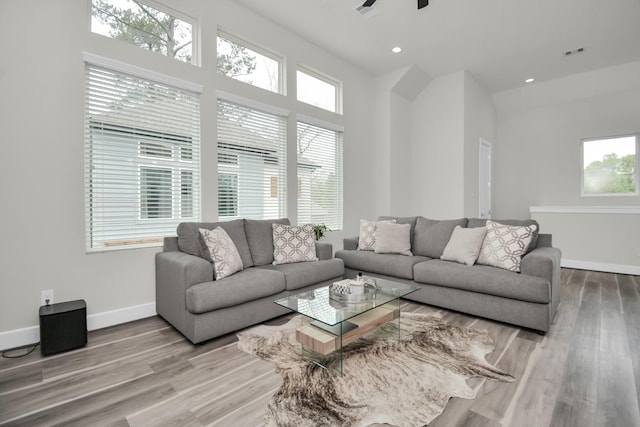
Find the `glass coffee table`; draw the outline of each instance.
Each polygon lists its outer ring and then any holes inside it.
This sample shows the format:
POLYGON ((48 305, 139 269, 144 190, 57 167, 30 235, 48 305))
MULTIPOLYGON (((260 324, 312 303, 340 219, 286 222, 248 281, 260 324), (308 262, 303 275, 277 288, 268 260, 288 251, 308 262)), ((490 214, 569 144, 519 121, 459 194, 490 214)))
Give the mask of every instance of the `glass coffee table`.
MULTIPOLYGON (((323 287, 289 296, 275 301, 275 303, 301 314, 307 319, 296 331, 296 339, 301 345, 303 354, 318 364, 326 368, 325 361, 339 359, 335 369, 339 375, 343 376, 343 347, 350 343, 392 321, 397 320, 397 338, 400 339, 400 298, 421 289, 415 286, 383 279, 375 278, 375 289, 368 291, 373 294, 366 301, 349 302, 335 299, 336 295, 331 295, 330 286, 323 287)), ((365 278, 369 283, 372 278, 365 278)))

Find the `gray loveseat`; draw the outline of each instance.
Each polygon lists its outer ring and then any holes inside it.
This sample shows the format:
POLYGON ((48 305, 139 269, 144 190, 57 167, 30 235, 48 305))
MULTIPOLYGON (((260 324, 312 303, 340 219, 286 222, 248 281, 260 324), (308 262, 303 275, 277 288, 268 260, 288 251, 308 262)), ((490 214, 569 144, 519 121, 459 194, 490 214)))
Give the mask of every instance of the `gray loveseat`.
POLYGON ((287 219, 275 220, 258 220, 240 219, 232 221, 213 223, 181 223, 177 229, 177 237, 165 238, 163 251, 156 254, 156 312, 195 344, 291 312, 275 304, 274 300, 285 297, 292 293, 300 292, 329 284, 343 277, 344 267, 342 260, 332 258, 332 244, 316 242, 316 254, 319 261, 274 265, 272 223, 290 224, 287 219), (224 229, 233 241, 242 259, 243 270, 218 281, 214 280, 213 266, 204 253, 204 247, 199 236, 199 228, 215 229, 219 225, 224 229))
MULTIPOLYGON (((519 273, 491 266, 475 264, 471 266, 439 259, 456 225, 469 228, 485 226, 486 220, 461 218, 456 220, 438 221, 415 217, 379 217, 378 220, 396 219, 397 223, 411 224, 411 247, 413 256, 379 253, 358 250, 358 238, 344 238, 344 250, 336 252, 335 257, 344 260, 345 277, 354 278, 359 271, 366 275, 415 284, 422 289, 409 295, 406 299, 517 325, 543 332, 548 331, 557 309, 560 295, 560 250, 551 246, 551 235, 535 233, 527 252, 522 258, 519 273)), ((500 223, 511 225, 529 225, 537 222, 530 220, 493 220, 500 223)))

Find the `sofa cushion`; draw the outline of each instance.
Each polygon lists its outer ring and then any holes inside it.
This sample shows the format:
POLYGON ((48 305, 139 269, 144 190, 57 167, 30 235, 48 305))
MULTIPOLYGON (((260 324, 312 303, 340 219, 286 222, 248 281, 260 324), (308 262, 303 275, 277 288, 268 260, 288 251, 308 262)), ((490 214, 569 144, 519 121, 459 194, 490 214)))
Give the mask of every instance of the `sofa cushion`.
POLYGON ((200 229, 200 232, 214 265, 214 276, 216 280, 222 279, 242 270, 243 266, 242 260, 232 240, 222 227, 217 227, 212 230, 204 229, 200 229))
POLYGON ((186 294, 186 303, 188 311, 195 314, 203 313, 222 308, 229 307, 277 294, 285 290, 285 276, 279 271, 267 271, 255 268, 250 268, 220 280, 197 284, 187 289, 186 294))
POLYGON ((417 216, 409 217, 404 217, 384 216, 380 216, 376 219, 379 221, 390 220, 394 220, 398 224, 411 224, 411 230, 410 234, 411 244, 413 247, 413 241, 415 229, 417 218, 417 216))
POLYGON ((285 218, 281 219, 261 220, 246 219, 244 225, 251 256, 253 261, 253 265, 259 266, 260 265, 271 264, 274 260, 273 231, 272 224, 276 223, 289 225, 290 221, 285 218))
POLYGON ((408 224, 402 224, 388 223, 384 221, 380 221, 375 232, 375 253, 392 253, 410 256, 413 255, 411 251, 411 238, 410 240, 411 226, 408 224))
POLYGON ((242 219, 232 221, 209 223, 188 222, 179 224, 177 228, 178 244, 180 251, 212 261, 208 256, 208 251, 201 237, 199 230, 200 228, 212 230, 219 226, 225 230, 233 242, 241 257, 244 269, 254 265, 245 232, 244 223, 242 219))
POLYGON ((486 234, 486 227, 470 228, 463 228, 458 225, 455 228, 445 248, 441 257, 442 260, 453 261, 468 265, 472 265, 476 262, 486 234))
POLYGON ((316 261, 318 259, 316 255, 315 245, 314 228, 312 224, 307 224, 300 226, 293 226, 282 224, 272 224, 273 235, 274 257, 273 264, 283 264, 312 261, 316 261))
POLYGON ((479 265, 469 266, 449 261, 435 260, 424 262, 414 265, 414 280, 419 283, 423 283, 459 289, 535 303, 549 303, 551 299, 549 282, 543 278, 519 274, 495 267, 479 265))
POLYGON ((483 242, 477 262, 483 264, 506 269, 515 272, 519 272, 521 259, 526 252, 531 242, 533 233, 537 230, 537 225, 523 226, 514 226, 502 224, 488 220, 486 226, 487 232, 483 242))
POLYGON ((418 263, 428 260, 430 258, 418 256, 408 256, 393 254, 379 254, 367 251, 345 250, 335 252, 335 257, 343 260, 345 267, 356 270, 407 279, 413 279, 413 266, 418 263))
MULTIPOLYGON (((531 243, 530 243, 526 253, 530 252, 537 247, 538 238, 539 232, 539 225, 537 221, 532 219, 522 220, 517 220, 509 219, 505 220, 495 219, 490 220, 502 224, 506 225, 519 226, 525 226, 536 225, 536 229, 533 233, 531 243)), ((483 227, 486 226, 487 219, 474 218, 470 218, 467 224, 467 228, 483 227)))
POLYGON ((421 216, 417 218, 414 235, 412 250, 415 255, 426 256, 432 258, 440 258, 456 226, 466 227, 467 223, 467 219, 463 218, 451 220, 434 220, 425 218, 421 216))
MULTIPOLYGON (((357 245, 357 250, 369 251, 373 251, 375 248, 375 233, 377 229, 377 225, 378 221, 372 220, 361 219, 360 222, 359 235, 357 245)), ((395 220, 391 220, 387 221, 380 221, 383 222, 391 222, 395 223, 395 220)))
POLYGON ((285 285, 287 290, 296 290, 311 285, 337 278, 342 278, 344 271, 344 265, 342 259, 329 259, 309 262, 274 265, 267 265, 256 267, 260 270, 274 270, 283 273, 285 277, 285 285))

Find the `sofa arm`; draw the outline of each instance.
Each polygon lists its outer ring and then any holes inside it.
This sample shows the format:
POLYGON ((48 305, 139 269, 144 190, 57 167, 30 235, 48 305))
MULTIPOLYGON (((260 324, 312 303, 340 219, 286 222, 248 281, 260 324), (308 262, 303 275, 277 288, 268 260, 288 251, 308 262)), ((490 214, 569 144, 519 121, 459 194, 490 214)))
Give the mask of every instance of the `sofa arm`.
POLYGON ((211 281, 213 280, 213 267, 211 263, 205 259, 182 252, 170 251, 172 252, 160 252, 156 254, 156 285, 179 288, 183 292, 188 288, 196 284, 211 281))
POLYGON ((177 251, 156 253, 155 259, 156 275, 156 312, 180 331, 187 336, 193 336, 193 331, 190 330, 190 324, 187 318, 188 314, 186 302, 186 289, 196 284, 213 280, 213 269, 211 263, 201 258, 177 251))
POLYGON ((333 257, 333 248, 331 243, 324 242, 320 242, 316 241, 315 243, 316 251, 316 255, 319 260, 325 260, 332 259, 333 257))
POLYGON ((561 257, 561 253, 560 249, 551 247, 538 247, 523 257, 521 263, 521 274, 529 275, 543 278, 549 281, 551 288, 551 320, 553 320, 560 298, 560 293, 561 257))
POLYGON ((349 238, 344 238, 343 241, 343 249, 346 250, 356 250, 358 245, 358 237, 353 237, 349 238))

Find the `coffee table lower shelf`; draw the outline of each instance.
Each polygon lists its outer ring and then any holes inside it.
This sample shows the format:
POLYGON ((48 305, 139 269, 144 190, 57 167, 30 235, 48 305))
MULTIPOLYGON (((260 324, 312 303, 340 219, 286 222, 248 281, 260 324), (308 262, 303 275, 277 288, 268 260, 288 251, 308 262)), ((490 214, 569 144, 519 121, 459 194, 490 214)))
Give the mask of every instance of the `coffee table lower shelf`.
MULTIPOLYGON (((342 340, 339 333, 333 333, 327 330, 329 326, 322 329, 310 323, 301 327, 296 330, 296 340, 305 347, 321 355, 327 355, 354 341, 367 334, 377 329, 383 325, 398 318, 400 312, 399 307, 391 307, 381 306, 349 319, 349 323, 356 327, 350 326, 343 329, 342 340)), ((334 330, 340 331, 339 323, 334 330)))

